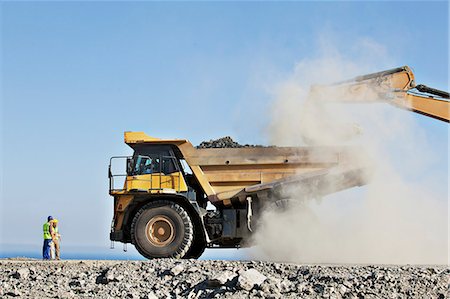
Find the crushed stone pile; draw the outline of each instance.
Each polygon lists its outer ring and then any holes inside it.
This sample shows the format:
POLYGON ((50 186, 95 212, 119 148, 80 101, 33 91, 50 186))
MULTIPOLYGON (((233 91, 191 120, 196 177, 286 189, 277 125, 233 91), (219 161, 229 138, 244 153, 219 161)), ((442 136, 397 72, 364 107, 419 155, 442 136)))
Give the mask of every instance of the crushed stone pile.
POLYGON ((261 145, 253 145, 247 144, 243 145, 233 140, 230 136, 226 136, 215 140, 211 139, 210 141, 204 141, 200 143, 201 144, 196 147, 200 149, 205 148, 246 148, 265 147, 261 145))
POLYGON ((353 298, 448 298, 450 270, 447 266, 377 266, 339 265, 300 265, 266 262, 210 261, 160 259, 146 261, 12 261, 0 260, 0 298, 18 297, 25 298, 174 298, 353 298))

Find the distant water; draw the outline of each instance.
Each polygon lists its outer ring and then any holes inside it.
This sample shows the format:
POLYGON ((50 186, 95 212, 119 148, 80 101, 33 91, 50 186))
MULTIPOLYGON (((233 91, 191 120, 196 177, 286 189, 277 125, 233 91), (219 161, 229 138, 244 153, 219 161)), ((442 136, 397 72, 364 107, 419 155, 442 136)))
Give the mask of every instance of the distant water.
MULTIPOLYGON (((76 251, 72 250, 67 251, 61 250, 61 258, 68 260, 147 260, 143 257, 133 248, 135 247, 129 245, 127 253, 118 248, 111 250, 107 249, 101 250, 96 249, 96 250, 89 251, 85 249, 76 251)), ((248 249, 207 249, 204 254, 199 258, 202 260, 248 260, 249 258, 248 249)), ((41 259, 42 257, 41 249, 35 248, 38 250, 0 250, 0 258, 9 258, 24 257, 28 258, 41 259)))
MULTIPOLYGON (((73 253, 69 252, 67 253, 61 253, 61 258, 67 260, 146 260, 145 258, 139 255, 115 254, 110 254, 88 253, 73 253)), ((37 252, 1 252, 0 258, 9 258, 22 257, 38 259, 42 259, 42 254, 37 252)))

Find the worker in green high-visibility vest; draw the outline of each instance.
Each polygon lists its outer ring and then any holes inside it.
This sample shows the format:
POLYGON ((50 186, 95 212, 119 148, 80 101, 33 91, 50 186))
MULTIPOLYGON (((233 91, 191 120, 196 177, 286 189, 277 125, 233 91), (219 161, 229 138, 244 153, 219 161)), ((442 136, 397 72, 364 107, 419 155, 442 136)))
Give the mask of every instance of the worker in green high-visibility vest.
POLYGON ((52 239, 52 235, 50 229, 50 228, 52 225, 51 221, 52 223, 53 218, 52 216, 48 216, 47 221, 43 226, 43 236, 44 240, 43 247, 43 259, 46 260, 50 260, 51 256, 50 255, 51 245, 52 239))

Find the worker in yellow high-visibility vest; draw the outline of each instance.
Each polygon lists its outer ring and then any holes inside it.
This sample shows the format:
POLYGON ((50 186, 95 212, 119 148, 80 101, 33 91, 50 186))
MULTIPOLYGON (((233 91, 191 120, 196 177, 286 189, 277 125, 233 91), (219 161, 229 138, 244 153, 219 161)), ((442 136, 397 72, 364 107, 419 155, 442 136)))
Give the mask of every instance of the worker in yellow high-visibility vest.
POLYGON ((52 225, 51 225, 50 229, 54 247, 55 251, 55 258, 56 260, 60 260, 60 241, 61 237, 59 233, 58 225, 58 221, 57 219, 53 219, 51 222, 52 225))
POLYGON ((51 220, 52 222, 53 218, 52 216, 48 216, 47 221, 43 226, 43 236, 44 240, 43 247, 43 259, 45 260, 49 260, 50 258, 50 250, 52 239, 52 235, 50 229, 50 228, 52 225, 51 220))

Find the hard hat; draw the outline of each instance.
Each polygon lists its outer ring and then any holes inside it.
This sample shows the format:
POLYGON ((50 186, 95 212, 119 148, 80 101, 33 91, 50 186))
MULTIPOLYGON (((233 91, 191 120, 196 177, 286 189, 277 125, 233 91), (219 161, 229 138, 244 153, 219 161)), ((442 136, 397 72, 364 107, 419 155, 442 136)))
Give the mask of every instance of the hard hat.
POLYGON ((56 219, 51 220, 56 223, 58 223, 58 220, 56 219))
POLYGON ((53 220, 53 217, 52 216, 48 216, 47 220, 48 218, 48 222, 49 221, 53 220))

